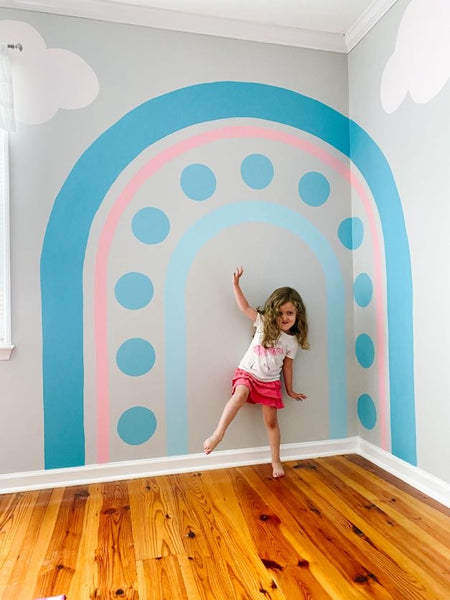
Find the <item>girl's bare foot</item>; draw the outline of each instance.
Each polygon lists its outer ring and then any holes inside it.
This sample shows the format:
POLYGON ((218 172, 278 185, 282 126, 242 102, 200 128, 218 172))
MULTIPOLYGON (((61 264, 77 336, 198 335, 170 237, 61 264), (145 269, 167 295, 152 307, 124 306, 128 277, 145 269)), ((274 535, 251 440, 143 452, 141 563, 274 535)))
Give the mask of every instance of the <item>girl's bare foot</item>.
POLYGON ((213 434, 203 442, 203 447, 205 454, 207 454, 211 453, 220 442, 222 438, 217 434, 213 434))
POLYGON ((285 476, 285 472, 281 462, 274 462, 272 463, 273 473, 273 478, 280 478, 284 476, 285 476))

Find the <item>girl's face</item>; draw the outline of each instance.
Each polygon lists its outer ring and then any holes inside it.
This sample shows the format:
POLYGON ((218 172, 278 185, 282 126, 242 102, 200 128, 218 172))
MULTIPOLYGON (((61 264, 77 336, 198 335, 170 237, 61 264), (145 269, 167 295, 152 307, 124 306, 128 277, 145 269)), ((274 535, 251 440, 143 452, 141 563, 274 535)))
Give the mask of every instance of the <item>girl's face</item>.
POLYGON ((294 326, 296 319, 297 313, 296 308, 292 302, 288 302, 280 306, 279 311, 278 320, 278 324, 282 332, 287 332, 294 326))

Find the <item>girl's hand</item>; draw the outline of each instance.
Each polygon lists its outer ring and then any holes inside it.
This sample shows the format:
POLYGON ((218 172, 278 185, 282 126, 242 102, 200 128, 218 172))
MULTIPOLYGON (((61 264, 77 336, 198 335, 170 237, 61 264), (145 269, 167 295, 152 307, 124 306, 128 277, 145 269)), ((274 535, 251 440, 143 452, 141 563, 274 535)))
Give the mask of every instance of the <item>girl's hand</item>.
POLYGON ((237 285, 239 284, 239 280, 242 275, 244 271, 243 267, 241 266, 235 269, 233 273, 233 285, 237 285))
POLYGON ((305 394, 301 393, 297 393, 293 391, 287 394, 292 398, 297 400, 298 402, 299 400, 301 401, 307 398, 307 397, 305 394))

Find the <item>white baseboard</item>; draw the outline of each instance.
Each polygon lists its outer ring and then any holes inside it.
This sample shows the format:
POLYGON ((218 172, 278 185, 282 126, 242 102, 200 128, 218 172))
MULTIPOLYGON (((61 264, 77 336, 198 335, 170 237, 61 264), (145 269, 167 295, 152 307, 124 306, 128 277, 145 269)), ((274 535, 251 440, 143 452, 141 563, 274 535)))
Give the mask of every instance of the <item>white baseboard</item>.
MULTIPOLYGON (((0 494, 31 490, 80 485, 96 482, 112 481, 151 476, 207 470, 266 463, 270 463, 270 450, 268 446, 263 447, 216 451, 206 457, 205 453, 131 461, 90 465, 79 467, 45 470, 0 475, 0 494)), ((283 460, 289 460, 313 458, 354 452, 357 446, 357 437, 338 440, 329 440, 282 445, 281 450, 283 460)))
MULTIPOLYGON (((259 447, 236 450, 216 451, 209 455, 197 454, 104 464, 79 467, 36 471, 0 475, 0 494, 102 482, 163 475, 268 463, 270 462, 270 447, 259 447)), ((416 467, 412 466, 359 437, 358 436, 342 439, 282 445, 281 450, 282 459, 286 461, 356 453, 445 505, 450 507, 450 485, 416 467)))
POLYGON ((422 492, 428 496, 436 500, 445 506, 450 508, 450 485, 441 479, 429 474, 418 467, 411 465, 388 452, 358 437, 358 445, 355 452, 376 465, 422 492))

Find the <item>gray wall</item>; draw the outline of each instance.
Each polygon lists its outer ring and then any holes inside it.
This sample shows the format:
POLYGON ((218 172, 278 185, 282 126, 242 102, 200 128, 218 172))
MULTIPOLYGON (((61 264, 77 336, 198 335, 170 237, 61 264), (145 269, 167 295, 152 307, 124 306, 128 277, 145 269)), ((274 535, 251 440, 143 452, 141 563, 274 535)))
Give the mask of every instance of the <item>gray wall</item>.
MULTIPOLYGON (((12 10, 0 10, 0 18, 26 22, 38 31, 49 48, 65 48, 80 56, 98 76, 99 94, 91 104, 77 110, 59 110, 53 118, 41 124, 19 124, 17 133, 11 136, 12 324, 15 349, 11 361, 0 364, 3 409, 0 472, 21 472, 44 468, 45 461, 40 264, 42 245, 55 199, 78 158, 107 129, 140 104, 159 95, 193 84, 217 81, 259 82, 299 92, 346 114, 348 105, 347 60, 343 55, 200 36, 12 10)), ((231 272, 238 263, 246 266, 243 287, 252 303, 260 306, 273 288, 287 284, 300 288, 310 313, 312 351, 301 353, 296 363, 295 386, 310 398, 302 404, 286 400, 287 407, 281 416, 284 443, 328 439, 330 428, 327 364, 324 277, 310 248, 296 236, 267 224, 248 223, 228 228, 202 248, 190 270, 186 289, 187 323, 187 373, 189 452, 200 452, 202 440, 210 433, 228 396, 231 374, 248 342, 251 329, 236 309, 231 290, 231 272)), ((185 163, 176 162, 140 190, 135 206, 151 205, 172 213, 171 234, 161 252, 137 245, 128 232, 131 212, 116 231, 108 274, 108 288, 113 296, 114 283, 130 263, 136 269, 151 265, 155 293, 150 308, 128 314, 111 300, 108 310, 108 328, 111 401, 107 427, 111 439, 108 460, 115 461, 166 456, 166 431, 164 333, 162 312, 164 279, 170 255, 183 228, 210 212, 212 204, 180 201, 179 174, 185 163), (150 376, 128 378, 114 365, 116 348, 127 336, 145 337, 149 333, 157 358, 150 376), (126 409, 137 405, 150 407, 159 424, 153 436, 143 444, 126 443, 117 434, 117 422, 126 409)), ((189 161, 205 163, 214 170, 217 180, 214 208, 240 201, 263 200, 298 211, 298 181, 305 172, 324 168, 317 159, 306 153, 298 153, 275 142, 250 140, 242 138, 191 151, 189 161), (243 186, 238 172, 243 159, 254 152, 270 155, 277 177, 269 188, 259 191, 243 186)), ((106 417, 95 406, 95 342, 93 338, 93 308, 95 252, 107 210, 124 185, 155 152, 182 138, 184 132, 143 152, 115 181, 93 221, 84 262, 84 431, 87 464, 97 462, 98 422, 106 417)), ((351 296, 351 254, 340 244, 330 223, 350 215, 350 196, 347 182, 331 170, 327 175, 333 189, 326 208, 303 207, 305 219, 312 220, 330 241, 342 266, 347 297, 351 296)), ((258 408, 246 406, 221 448, 225 449, 266 445, 267 441, 258 408)), ((234 119, 226 124, 271 127, 291 134, 292 129, 253 119, 234 119)), ((345 319, 349 354, 352 340, 352 303, 347 304, 345 319)), ((356 429, 354 411, 350 410, 345 428, 350 435, 356 429)), ((188 134, 206 132, 212 125, 197 125, 188 134)), ((52 423, 50 434, 58 438, 58 423, 52 423)), ((20 70, 20 55, 12 66, 20 70)), ((295 132, 301 138, 309 140, 308 134, 295 132)))
MULTIPOLYGON (((380 148, 397 184, 410 252, 413 287, 415 431, 406 433, 417 440, 418 467, 449 482, 448 405, 448 244, 448 194, 449 84, 430 100, 419 105, 408 96, 393 113, 386 113, 379 98, 382 73, 395 45, 397 31, 408 2, 399 1, 348 56, 338 54, 186 34, 21 11, 0 9, 0 33, 28 24, 41 34, 47 46, 71 51, 88 64, 98 79, 99 94, 83 108, 63 109, 41 124, 20 123, 11 141, 12 330, 15 349, 11 360, 0 363, 2 409, 0 473, 25 472, 47 467, 162 457, 168 455, 168 431, 176 417, 166 404, 167 387, 179 375, 168 366, 166 279, 173 254, 186 231, 221 208, 232 208, 238 202, 263 202, 298 215, 320 234, 342 272, 345 307, 339 323, 326 312, 334 291, 326 284, 319 258, 307 239, 257 219, 224 228, 200 247, 189 269, 181 294, 186 315, 186 342, 182 340, 186 366, 186 421, 176 426, 187 431, 187 453, 200 453, 202 440, 210 433, 228 396, 231 373, 250 340, 251 328, 235 307, 231 289, 231 272, 236 265, 245 264, 244 288, 252 304, 260 305, 273 288, 287 284, 297 287, 306 300, 311 326, 311 351, 300 353, 295 366, 295 386, 309 396, 303 404, 288 400, 279 417, 285 444, 358 434, 389 452, 391 447, 389 393, 384 416, 380 407, 380 387, 389 390, 389 370, 381 382, 380 355, 395 368, 395 357, 389 357, 385 257, 374 249, 384 227, 377 215, 369 216, 375 202, 369 185, 353 166, 361 190, 358 196, 344 174, 351 164, 344 154, 313 133, 264 118, 228 118, 179 130, 142 150, 113 180, 91 223, 83 263, 83 378, 82 423, 85 458, 57 465, 58 451, 49 447, 71 433, 59 429, 58 412, 44 398, 42 318, 40 264, 44 235, 61 210, 69 224, 77 219, 77 203, 86 201, 82 194, 61 205, 63 186, 106 132, 120 128, 126 113, 137 115, 136 107, 165 93, 170 104, 174 91, 191 85, 220 81, 252 82, 289 89, 311 99, 315 110, 318 101, 357 122, 380 148), (261 128, 301 140, 303 150, 269 139, 246 137, 222 138, 178 156, 140 187, 115 229, 108 259, 106 325, 109 407, 99 409, 96 398, 97 350, 95 303, 98 250, 110 210, 126 186, 147 163, 178 144, 223 126, 261 128), (155 292, 149 305, 137 311, 124 310, 114 299, 115 282, 128 270, 149 273, 155 292), (150 339, 157 357, 150 373, 131 377, 116 366, 116 350, 125 339, 136 337, 150 339), (152 205, 170 216, 170 233, 160 246, 139 244, 129 231, 135 212, 152 205), (188 201, 180 186, 180 175, 187 164, 205 164, 216 176, 216 192, 206 202, 188 201), (276 176, 264 189, 250 189, 239 172, 243 159, 258 152, 270 158, 276 176), (361 307, 354 303, 353 280, 361 271, 375 276, 379 256, 384 294, 378 306, 361 307), (156 419, 157 429, 144 441, 131 441, 117 430, 124 414, 139 405, 156 419), (309 171, 324 174, 332 190, 325 204, 313 207, 299 200, 298 181, 309 171), (362 368, 355 356, 355 336, 362 332, 386 339, 384 348, 377 347, 374 369, 362 368), (365 229, 364 243, 353 251, 343 246, 337 234, 337 225, 351 216, 361 219, 365 229), (334 407, 329 370, 343 358, 346 405, 341 415, 334 407), (346 339, 339 352, 330 352, 330 340, 337 326, 342 326, 346 339), (99 455, 99 424, 110 443, 106 458, 99 455), (374 402, 361 409, 359 398, 369 393, 374 402), (309 143, 317 150, 315 155, 305 150, 309 143), (370 419, 372 406, 377 416, 373 424, 370 419), (21 21, 14 27, 5 20, 21 21)), ((245 406, 220 448, 237 449, 267 444, 258 408, 245 406)), ((117 147, 90 171, 102 174, 116 159, 117 147)), ((16 55, 12 62, 18 79, 33 76, 16 55)), ((70 384, 71 364, 57 373, 63 385, 70 384)), ((123 147, 134 142, 123 128, 123 147)), ((62 392, 59 405, 72 408, 62 392)), ((401 414, 394 414, 395 427, 404 422, 401 414)), ((64 246, 67 231, 57 231, 64 246)), ((45 93, 54 93, 53 81, 45 93)))
MULTIPOLYGON (((397 34, 409 2, 400 0, 383 18, 349 55, 350 116, 374 138, 387 157, 395 178, 401 199, 410 247, 413 283, 414 353, 418 465, 424 470, 449 482, 450 448, 447 431, 450 420, 449 340, 450 324, 448 313, 450 297, 449 277, 450 257, 448 235, 450 216, 448 199, 450 190, 448 147, 450 136, 450 87, 447 83, 427 101, 414 102, 409 92, 393 113, 383 110, 381 87, 384 69, 396 47, 397 34)), ((448 55, 441 55, 437 30, 432 45, 433 29, 440 20, 446 23, 444 15, 429 14, 419 23, 407 13, 410 36, 413 41, 409 51, 411 74, 411 85, 422 82, 422 95, 426 92, 427 73, 441 63, 448 63, 448 55), (411 21, 419 27, 422 34, 414 38, 411 21), (434 49, 434 55, 430 57, 430 49, 434 49)), ((374 441, 372 432, 360 425, 359 434, 370 441, 374 441)), ((448 67, 441 66, 441 70, 448 79, 448 67)), ((394 95, 394 81, 387 91, 394 95)), ((420 97, 417 84, 413 96, 420 97)), ((356 322, 363 317, 356 311, 356 322)))

